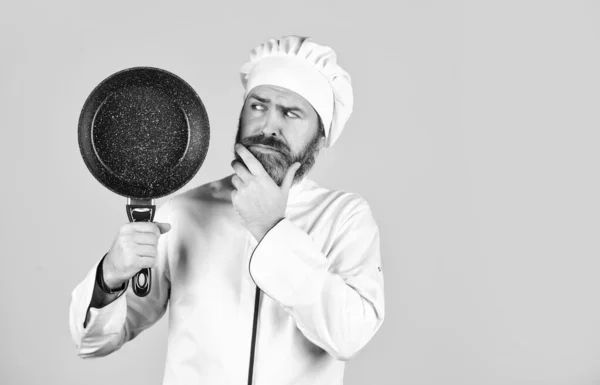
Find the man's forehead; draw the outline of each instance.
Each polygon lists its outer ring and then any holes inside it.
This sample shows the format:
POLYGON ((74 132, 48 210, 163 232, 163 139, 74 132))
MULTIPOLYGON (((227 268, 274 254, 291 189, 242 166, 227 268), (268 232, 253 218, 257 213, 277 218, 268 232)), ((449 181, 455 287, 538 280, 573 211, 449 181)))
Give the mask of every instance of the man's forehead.
POLYGON ((297 93, 289 89, 283 87, 271 85, 259 85, 251 90, 248 95, 250 97, 255 96, 261 99, 265 99, 277 103, 283 103, 306 108, 310 108, 312 107, 306 99, 297 93))

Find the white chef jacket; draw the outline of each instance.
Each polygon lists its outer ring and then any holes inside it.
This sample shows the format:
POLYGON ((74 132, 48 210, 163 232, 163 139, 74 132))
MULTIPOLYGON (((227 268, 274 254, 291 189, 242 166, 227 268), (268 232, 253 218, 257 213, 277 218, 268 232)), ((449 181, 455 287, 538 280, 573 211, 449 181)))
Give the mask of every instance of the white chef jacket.
POLYGON ((231 202, 230 176, 177 195, 164 203, 157 213, 154 221, 171 223, 171 230, 159 238, 157 264, 152 270, 152 287, 147 297, 136 297, 131 286, 114 301, 100 309, 90 307, 98 262, 73 291, 70 309, 70 331, 80 356, 84 358, 104 356, 115 351, 160 319, 169 305, 168 344, 163 385, 214 384, 247 384, 253 326, 256 287, 261 289, 258 315, 253 373, 254 384, 264 385, 307 384, 342 385, 345 362, 365 346, 382 324, 384 317, 384 295, 381 265, 379 231, 367 202, 357 194, 329 190, 306 178, 291 187, 285 215, 258 243, 243 225, 231 202))

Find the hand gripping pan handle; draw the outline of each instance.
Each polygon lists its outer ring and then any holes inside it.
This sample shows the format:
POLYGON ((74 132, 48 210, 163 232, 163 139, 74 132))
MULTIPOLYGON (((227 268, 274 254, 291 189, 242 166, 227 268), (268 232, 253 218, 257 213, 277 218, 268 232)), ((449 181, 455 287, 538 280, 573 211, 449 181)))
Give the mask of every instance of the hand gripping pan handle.
MULTIPOLYGON (((130 222, 153 222, 156 207, 154 204, 154 200, 136 200, 129 198, 126 207, 127 214, 130 222)), ((137 273, 132 278, 132 285, 134 293, 139 297, 144 297, 149 294, 151 287, 151 272, 150 268, 144 268, 137 273)))

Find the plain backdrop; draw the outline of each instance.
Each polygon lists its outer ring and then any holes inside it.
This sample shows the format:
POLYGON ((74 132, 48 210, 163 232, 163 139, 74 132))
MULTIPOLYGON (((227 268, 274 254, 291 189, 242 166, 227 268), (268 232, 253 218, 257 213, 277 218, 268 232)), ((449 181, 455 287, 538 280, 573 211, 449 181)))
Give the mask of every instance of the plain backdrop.
POLYGON ((2 1, 0 11, 0 172, 2 215, 0 223, 0 384, 129 384, 160 385, 164 368, 167 317, 120 350, 103 359, 80 360, 69 334, 68 313, 71 291, 109 247, 120 225, 126 222, 125 199, 108 191, 93 178, 82 161, 77 142, 77 123, 84 100, 98 83, 115 71, 134 66, 156 66, 178 74, 195 88, 209 111, 212 138, 206 161, 194 179, 182 191, 228 175, 242 93, 238 72, 252 48, 268 38, 291 34, 305 35, 336 50, 342 66, 353 76, 356 109, 335 147, 322 152, 310 177, 325 187, 359 193, 369 201, 380 227, 387 314, 382 329, 347 367, 345 384, 467 385, 600 384, 600 188, 598 170, 600 158, 600 3, 596 1, 261 1, 19 1, 2 1))

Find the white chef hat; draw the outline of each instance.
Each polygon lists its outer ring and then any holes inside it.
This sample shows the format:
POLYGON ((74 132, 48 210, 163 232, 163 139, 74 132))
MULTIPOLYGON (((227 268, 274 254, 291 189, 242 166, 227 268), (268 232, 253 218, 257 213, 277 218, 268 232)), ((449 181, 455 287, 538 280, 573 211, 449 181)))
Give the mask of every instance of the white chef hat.
POLYGON ((319 115, 323 123, 326 137, 326 147, 331 147, 339 136, 352 112, 353 106, 353 94, 350 75, 338 65, 336 53, 329 47, 316 44, 306 37, 296 36, 286 36, 279 39, 271 39, 252 50, 250 54, 250 61, 242 66, 240 72, 242 84, 245 88, 244 99, 253 88, 259 85, 274 85, 288 89, 304 97, 313 107, 319 115))

